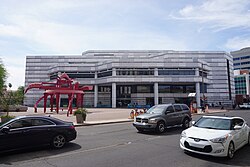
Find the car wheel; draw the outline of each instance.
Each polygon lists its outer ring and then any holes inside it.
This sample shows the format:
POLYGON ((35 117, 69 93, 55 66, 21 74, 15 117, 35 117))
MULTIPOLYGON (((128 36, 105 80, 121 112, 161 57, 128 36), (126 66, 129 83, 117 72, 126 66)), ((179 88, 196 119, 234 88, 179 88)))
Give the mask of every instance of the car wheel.
POLYGON ((228 158, 231 159, 234 157, 235 149, 233 142, 230 142, 228 148, 228 158))
POLYGON ((63 136, 65 135, 59 134, 55 136, 52 141, 52 147, 58 149, 62 148, 65 144, 66 142, 66 138, 63 136))
POLYGON ((189 126, 190 122, 188 118, 186 118, 183 120, 182 127, 183 129, 187 129, 189 126))
POLYGON ((165 123, 162 121, 161 121, 157 123, 156 131, 159 133, 161 133, 165 132, 165 123))

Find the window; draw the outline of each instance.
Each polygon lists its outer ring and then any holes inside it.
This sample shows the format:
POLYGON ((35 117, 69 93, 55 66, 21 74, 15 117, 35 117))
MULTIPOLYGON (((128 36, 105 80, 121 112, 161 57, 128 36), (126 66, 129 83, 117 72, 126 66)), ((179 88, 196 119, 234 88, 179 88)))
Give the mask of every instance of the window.
POLYGON ((181 105, 183 110, 188 110, 190 109, 186 106, 188 105, 181 105))
POLYGON ((233 130, 234 126, 239 125, 237 126, 242 126, 244 123, 245 122, 241 119, 233 119, 232 122, 232 128, 233 130))
POLYGON ((32 126, 31 120, 29 119, 24 119, 22 120, 18 120, 10 124, 9 127, 11 129, 15 129, 19 128, 28 127, 32 126))
POLYGON ((174 105, 175 111, 177 112, 182 111, 181 106, 179 105, 174 105))
POLYGON ((37 126, 50 125, 55 125, 51 122, 46 120, 38 119, 34 119, 33 121, 32 119, 32 124, 33 126, 37 126))
POLYGON ((172 105, 166 108, 168 109, 165 111, 174 112, 174 109, 172 105))

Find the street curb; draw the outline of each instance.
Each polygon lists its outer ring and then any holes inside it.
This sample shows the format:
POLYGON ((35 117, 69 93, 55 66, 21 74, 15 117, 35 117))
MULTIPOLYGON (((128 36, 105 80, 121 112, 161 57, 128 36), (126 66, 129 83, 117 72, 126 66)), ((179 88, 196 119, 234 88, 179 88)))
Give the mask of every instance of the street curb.
MULTIPOLYGON (((135 120, 131 119, 127 119, 129 120, 114 121, 111 121, 113 120, 107 122, 91 123, 75 124, 74 125, 75 127, 90 126, 100 125, 111 124, 124 123, 128 122, 132 122, 135 120)), ((192 113, 192 116, 197 115, 211 114, 220 113, 224 113, 228 112, 228 110, 224 110, 224 111, 215 112, 207 113, 192 113)))
POLYGON ((192 113, 192 117, 194 115, 200 115, 209 114, 222 113, 226 113, 230 111, 228 110, 224 110, 222 111, 215 112, 211 112, 197 113, 192 113))
POLYGON ((102 125, 109 124, 124 123, 128 122, 132 122, 134 120, 123 120, 121 121, 111 121, 107 122, 93 123, 88 123, 78 124, 74 124, 75 127, 88 126, 102 125))

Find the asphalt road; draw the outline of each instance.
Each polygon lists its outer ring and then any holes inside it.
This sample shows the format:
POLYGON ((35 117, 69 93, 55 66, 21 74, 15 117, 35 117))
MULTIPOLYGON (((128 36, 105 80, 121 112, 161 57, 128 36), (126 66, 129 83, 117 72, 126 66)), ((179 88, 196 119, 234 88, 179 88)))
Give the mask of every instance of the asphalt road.
MULTIPOLYGON (((237 152, 233 160, 228 160, 224 158, 209 157, 195 154, 185 154, 179 147, 179 139, 182 129, 178 127, 168 129, 166 133, 160 135, 153 133, 138 133, 131 123, 120 123, 118 124, 102 125, 77 128, 78 136, 76 140, 66 145, 66 147, 60 150, 54 150, 46 147, 22 151, 17 151, 0 155, 0 167, 18 166, 23 167, 106 167, 155 167, 161 167, 165 166, 174 167, 198 167, 243 166, 250 166, 250 146, 246 146, 237 152)), ((227 115, 241 116, 250 123, 250 111, 243 110, 241 111, 226 112, 227 115)), ((201 116, 197 115, 192 118, 195 120, 201 116)), ((214 115, 220 115, 224 113, 218 113, 214 115)))

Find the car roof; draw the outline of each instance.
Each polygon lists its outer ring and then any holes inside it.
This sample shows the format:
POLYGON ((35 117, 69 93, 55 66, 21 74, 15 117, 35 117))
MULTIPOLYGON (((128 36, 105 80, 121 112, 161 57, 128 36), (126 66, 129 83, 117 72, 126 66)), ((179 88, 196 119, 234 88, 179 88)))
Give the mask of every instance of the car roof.
POLYGON ((176 105, 187 105, 183 103, 169 103, 167 104, 159 104, 155 106, 163 106, 176 105))
POLYGON ((227 119, 231 119, 229 120, 234 119, 238 119, 236 118, 241 119, 245 120, 243 118, 234 116, 214 116, 210 115, 206 115, 202 117, 207 118, 214 118, 227 119))
POLYGON ((55 123, 59 124, 66 123, 66 121, 61 120, 57 118, 52 117, 49 115, 47 116, 19 116, 13 119, 13 121, 16 120, 26 118, 37 119, 35 118, 40 119, 47 119, 54 122, 55 123))

